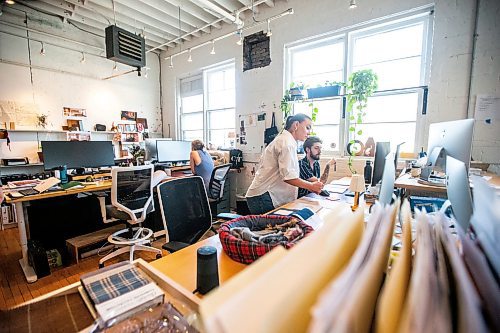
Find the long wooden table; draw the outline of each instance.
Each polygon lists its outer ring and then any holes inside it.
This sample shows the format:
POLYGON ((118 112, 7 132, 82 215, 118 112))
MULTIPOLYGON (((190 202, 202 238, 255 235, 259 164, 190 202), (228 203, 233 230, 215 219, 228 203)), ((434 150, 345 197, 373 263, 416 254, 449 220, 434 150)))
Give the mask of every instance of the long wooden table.
POLYGON ((5 198, 6 203, 10 203, 13 204, 16 212, 20 241, 22 252, 22 257, 19 262, 26 278, 29 283, 35 282, 37 280, 37 276, 32 266, 29 265, 28 258, 28 254, 27 241, 29 233, 29 223, 27 213, 27 208, 31 201, 64 196, 78 194, 76 193, 89 192, 102 191, 111 189, 111 180, 108 181, 96 182, 96 184, 87 185, 83 188, 76 188, 64 190, 46 192, 39 194, 14 199, 7 195, 5 198))
MULTIPOLYGON (((218 235, 213 236, 179 251, 168 255, 151 263, 151 265, 181 285, 188 290, 193 291, 196 289, 196 281, 197 249, 203 246, 214 246, 217 250, 217 254, 220 284, 224 283, 232 277, 247 267, 247 265, 234 261, 222 250, 222 246, 218 235)), ((309 208, 322 217, 329 212, 329 209, 323 208, 318 201, 309 201, 305 199, 298 199, 279 208, 290 209, 296 209, 309 208)), ((335 205, 349 205, 344 201, 334 201, 335 205)), ((195 295, 202 297, 199 293, 195 295)), ((315 229, 320 226, 313 226, 315 229)))

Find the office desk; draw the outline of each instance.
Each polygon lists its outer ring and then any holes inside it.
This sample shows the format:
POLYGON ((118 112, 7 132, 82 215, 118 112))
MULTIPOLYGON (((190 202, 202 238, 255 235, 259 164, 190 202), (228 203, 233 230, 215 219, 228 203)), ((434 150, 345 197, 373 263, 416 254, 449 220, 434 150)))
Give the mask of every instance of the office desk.
MULTIPOLYGON (((395 187, 403 189, 409 192, 413 191, 422 193, 423 192, 440 195, 442 196, 446 196, 446 187, 435 186, 422 184, 418 183, 418 178, 411 177, 409 173, 407 173, 397 178, 394 184, 395 187)), ((488 183, 494 187, 498 190, 500 187, 500 176, 489 172, 486 172, 481 175, 488 178, 488 183)))
POLYGON ((19 262, 27 280, 30 283, 35 282, 37 278, 36 274, 28 262, 28 257, 27 240, 29 232, 29 223, 27 215, 27 208, 31 201, 57 197, 75 194, 85 192, 90 192, 107 190, 111 189, 111 180, 100 182, 94 185, 88 185, 83 188, 63 190, 59 191, 47 192, 37 195, 25 196, 21 198, 13 199, 8 196, 5 197, 5 201, 14 205, 18 223, 18 228, 20 241, 22 252, 22 257, 19 262))
MULTIPOLYGON (((223 251, 218 234, 209 238, 150 263, 154 267, 190 291, 196 290, 196 281, 197 249, 203 246, 212 246, 217 249, 217 253, 220 285, 224 283, 232 277, 247 267, 247 265, 234 261, 223 251)), ((322 207, 320 203, 302 199, 298 199, 281 207, 287 209, 295 209, 310 208, 321 217, 330 211, 322 207)), ((346 205, 346 202, 337 201, 337 205, 346 205)), ((203 296, 196 294, 199 298, 203 296)), ((312 226, 315 228, 318 226, 312 226)))

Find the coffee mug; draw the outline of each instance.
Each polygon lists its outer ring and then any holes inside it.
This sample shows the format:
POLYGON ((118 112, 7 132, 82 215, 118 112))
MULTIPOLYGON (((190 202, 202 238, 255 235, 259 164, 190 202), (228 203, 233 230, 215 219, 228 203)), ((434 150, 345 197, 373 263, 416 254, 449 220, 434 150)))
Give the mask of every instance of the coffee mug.
POLYGON ((413 166, 411 169, 411 173, 410 171, 411 176, 415 178, 420 176, 421 172, 421 167, 417 167, 413 166))

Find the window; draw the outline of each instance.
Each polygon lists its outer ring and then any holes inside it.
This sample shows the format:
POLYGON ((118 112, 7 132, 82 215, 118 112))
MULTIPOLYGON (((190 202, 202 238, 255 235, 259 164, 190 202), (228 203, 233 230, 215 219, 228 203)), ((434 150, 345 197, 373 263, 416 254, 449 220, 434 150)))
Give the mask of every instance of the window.
MULTIPOLYGON (((389 141, 394 145, 405 141, 402 150, 415 152, 421 138, 416 134, 422 109, 423 89, 428 77, 428 55, 432 23, 431 9, 425 11, 411 16, 363 26, 362 28, 346 29, 336 36, 297 45, 287 46, 287 84, 301 82, 310 87, 321 85, 326 81, 346 81, 351 73, 364 69, 372 69, 378 76, 378 91, 369 99, 363 124, 357 128, 362 130, 364 134, 354 137, 364 143, 371 136, 376 141, 389 141)), ((310 115, 312 106, 319 109, 318 117, 314 125, 314 132, 322 139, 325 150, 344 152, 346 144, 351 138, 349 130, 349 117, 343 117, 343 105, 342 96, 312 101, 294 102, 293 109, 295 113, 302 112, 310 115)))
POLYGON ((191 141, 195 139, 200 139, 216 148, 226 148, 235 146, 235 73, 234 64, 230 64, 210 69, 204 70, 202 74, 186 78, 180 80, 180 100, 179 111, 180 135, 181 139, 191 141))

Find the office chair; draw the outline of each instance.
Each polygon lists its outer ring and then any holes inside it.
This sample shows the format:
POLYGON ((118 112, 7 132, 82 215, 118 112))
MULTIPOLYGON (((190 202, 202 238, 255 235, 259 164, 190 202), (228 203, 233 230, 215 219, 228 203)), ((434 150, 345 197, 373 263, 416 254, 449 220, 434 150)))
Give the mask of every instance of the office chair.
POLYGON ((118 220, 124 221, 128 227, 111 234, 108 238, 108 242, 120 248, 107 255, 99 261, 99 268, 104 267, 104 262, 123 253, 129 252, 130 256, 130 261, 133 261, 134 251, 142 250, 156 253, 157 258, 161 258, 161 250, 143 244, 150 244, 150 238, 154 232, 150 229, 144 228, 140 225, 145 219, 148 213, 154 210, 153 199, 153 189, 152 185, 153 165, 148 165, 144 166, 124 167, 112 168, 111 205, 105 205, 105 197, 99 197, 104 222, 107 223, 118 220))
POLYGON ((221 201, 224 194, 224 185, 230 169, 231 164, 225 164, 214 167, 209 184, 208 189, 208 195, 210 206, 211 212, 216 213, 217 211, 217 204, 221 201))
POLYGON ((199 176, 194 176, 190 177, 181 177, 168 180, 158 185, 157 190, 159 204, 161 215, 166 232, 166 242, 162 247, 166 250, 172 253, 197 242, 211 227, 212 222, 210 207, 203 179, 199 176))

